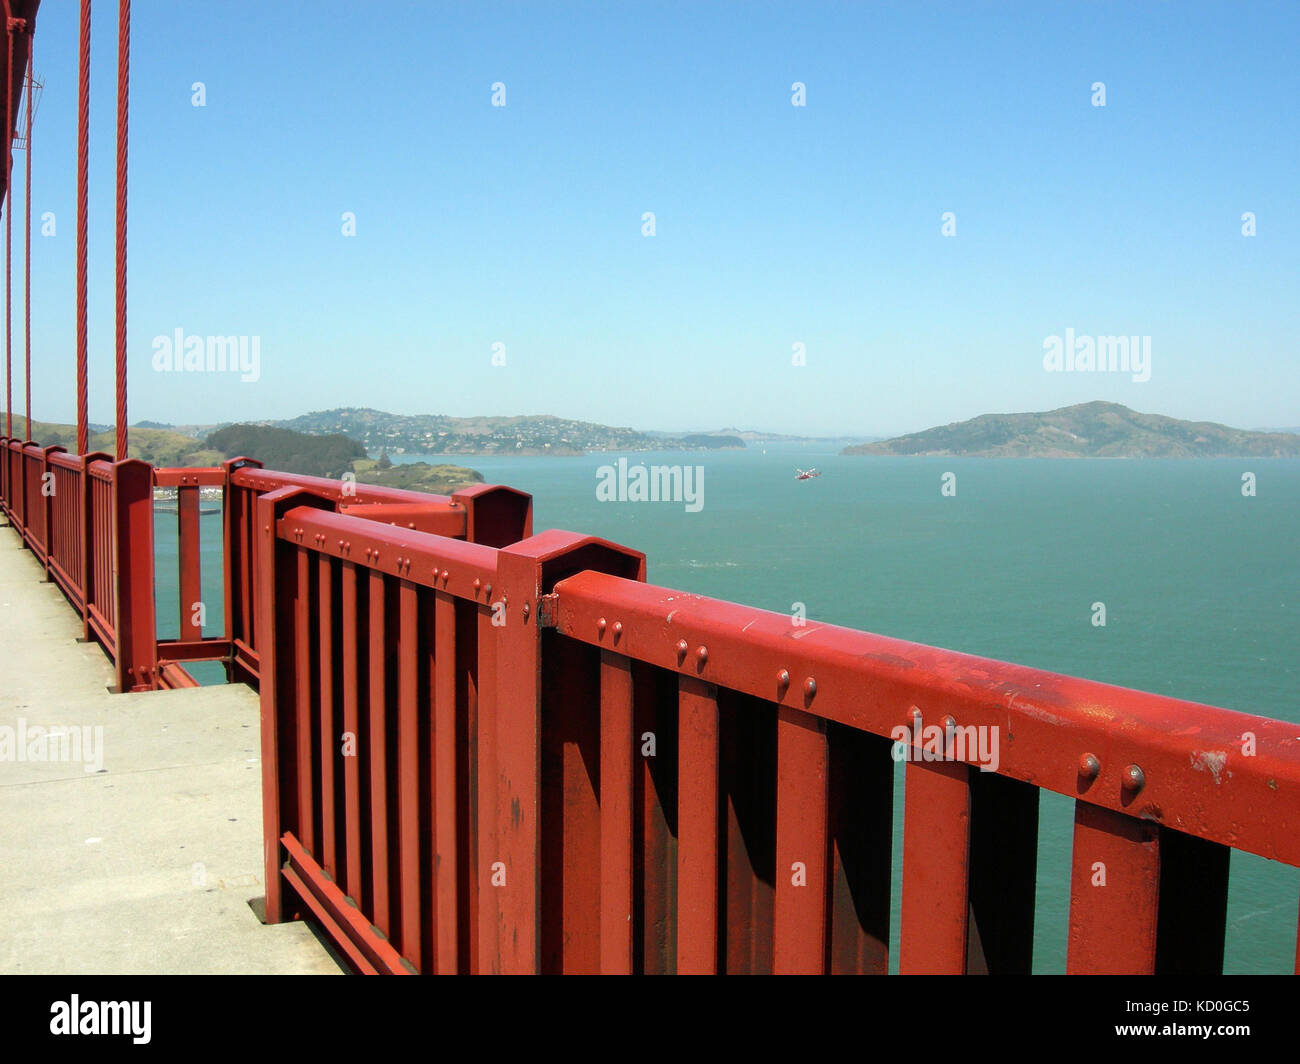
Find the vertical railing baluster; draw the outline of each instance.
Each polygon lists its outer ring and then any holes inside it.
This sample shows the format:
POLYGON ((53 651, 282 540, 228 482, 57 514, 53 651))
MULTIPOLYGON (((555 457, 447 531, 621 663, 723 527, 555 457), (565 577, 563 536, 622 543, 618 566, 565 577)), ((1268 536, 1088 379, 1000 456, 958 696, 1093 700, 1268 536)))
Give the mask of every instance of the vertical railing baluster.
MULTIPOLYGON (((473 873, 478 885, 477 898, 476 974, 519 974, 502 966, 502 926, 513 896, 530 893, 528 867, 511 868, 512 863, 499 845, 502 780, 499 774, 498 754, 501 742, 496 661, 496 630, 492 625, 492 607, 487 603, 474 609, 474 621, 477 634, 477 706, 476 710, 477 774, 476 866, 473 873)), ((515 748, 531 742, 533 759, 537 758, 537 734, 533 720, 511 719, 508 743, 515 748)), ((536 936, 535 919, 522 919, 512 924, 512 938, 536 936)), ((532 662, 511 660, 511 671, 528 673, 532 662)), ((484 596, 490 604, 492 587, 488 586, 484 596)), ((523 953, 532 952, 525 945, 523 953)), ((521 807, 519 817, 526 815, 521 807)))
POLYGON ((963 974, 966 968, 969 921, 970 795, 969 768, 965 763, 944 761, 912 761, 906 765, 905 786, 904 840, 899 967, 900 974, 963 974))
POLYGON ((679 678, 678 796, 677 955, 677 974, 714 974, 717 970, 718 945, 719 819, 719 717, 716 689, 710 684, 685 676, 679 678))
POLYGON ((398 811, 399 825, 401 954, 418 968, 421 962, 421 921, 420 900, 421 856, 419 820, 420 816, 420 720, 418 668, 420 663, 419 602, 417 586, 402 580, 399 592, 400 626, 398 636, 399 685, 398 698, 398 811))
POLYGON ((600 832, 601 868, 600 916, 601 973, 606 974, 631 974, 633 970, 633 751, 634 747, 631 663, 627 657, 602 649, 600 672, 600 832))
POLYGON ((339 747, 339 737, 336 730, 335 705, 336 692, 334 682, 337 649, 334 642, 333 562, 328 555, 320 554, 317 559, 318 599, 318 647, 320 708, 319 737, 321 789, 321 865, 338 879, 339 869, 336 836, 336 779, 335 768, 339 747))
POLYGON ((456 616, 454 597, 438 590, 435 594, 434 632, 434 766, 433 802, 435 858, 435 916, 436 952, 435 969, 438 974, 456 974, 459 970, 459 924, 458 881, 461 873, 459 855, 457 753, 456 616))
POLYGON ((1067 966, 1069 974, 1154 974, 1156 965, 1160 866, 1159 825, 1078 800, 1075 807, 1067 966))
POLYGON ((391 935, 387 755, 386 596, 385 575, 377 570, 369 570, 368 668, 369 677, 368 722, 368 756, 370 779, 370 795, 371 876, 373 893, 372 923, 386 935, 391 935))
POLYGON ((828 877, 828 850, 827 827, 829 758, 825 721, 785 705, 778 706, 778 734, 775 895, 773 961, 774 974, 820 974, 825 970, 826 952, 828 877))
POLYGON ((311 639, 313 627, 310 554, 301 544, 297 549, 295 558, 296 592, 294 603, 294 656, 295 694, 298 801, 298 820, 295 833, 307 852, 318 858, 314 818, 314 792, 313 747, 315 735, 312 718, 313 673, 311 659, 311 639))
POLYGON ((196 611, 195 607, 202 599, 200 533, 199 515, 200 505, 200 488, 196 485, 182 485, 177 488, 178 560, 179 574, 178 586, 180 611, 178 639, 182 641, 199 640, 203 636, 202 611, 196 611))
POLYGON ((359 723, 358 610, 357 569, 352 562, 343 562, 341 582, 341 621, 343 712, 343 747, 346 891, 359 908, 364 908, 367 900, 362 877, 361 830, 361 801, 359 771, 359 723))

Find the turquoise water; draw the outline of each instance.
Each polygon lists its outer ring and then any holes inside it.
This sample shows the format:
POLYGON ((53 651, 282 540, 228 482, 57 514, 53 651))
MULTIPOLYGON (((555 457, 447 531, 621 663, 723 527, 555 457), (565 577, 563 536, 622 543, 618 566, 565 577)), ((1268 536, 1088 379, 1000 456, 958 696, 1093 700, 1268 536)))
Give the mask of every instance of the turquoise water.
MULTIPOLYGON (((595 498, 596 469, 618 457, 526 458, 465 457, 486 479, 533 493, 535 531, 556 527, 594 533, 647 553, 650 581, 782 612, 802 601, 809 618, 1300 723, 1295 691, 1300 579, 1294 553, 1300 521, 1300 460, 1013 460, 843 457, 811 448, 771 446, 738 452, 636 455, 638 463, 703 466, 704 509, 689 514, 681 503, 601 503, 595 498), (1241 474, 1256 473, 1257 497, 1241 495, 1241 474), (796 465, 823 470, 817 480, 794 481, 796 465), (1091 605, 1105 602, 1107 627, 1093 627, 1091 605), (944 472, 956 473, 956 496, 939 493, 944 472)), ((1299 873, 1276 863, 1233 852, 1226 971, 1288 972, 1293 968, 1299 873)), ((1041 813, 1035 970, 1062 971, 1065 957, 1072 801, 1044 793, 1041 813)), ((901 837, 896 831, 893 927, 897 928, 901 837)), ((896 772, 896 829, 903 806, 901 765, 896 772)))

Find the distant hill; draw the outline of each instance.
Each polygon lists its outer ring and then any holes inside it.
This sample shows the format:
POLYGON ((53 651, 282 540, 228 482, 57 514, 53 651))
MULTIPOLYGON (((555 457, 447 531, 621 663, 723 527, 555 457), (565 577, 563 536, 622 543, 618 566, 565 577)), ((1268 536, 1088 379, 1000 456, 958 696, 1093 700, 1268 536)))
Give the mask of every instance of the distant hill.
POLYGON ((984 457, 1095 457, 1128 458, 1155 457, 1300 457, 1300 434, 1251 432, 1208 422, 1190 422, 1164 416, 1136 412, 1119 404, 1096 401, 1038 413, 992 414, 875 443, 846 447, 841 453, 847 455, 942 455, 984 457))
POLYGON ((259 459, 267 468, 311 476, 336 477, 351 471, 353 460, 366 458, 365 448, 358 442, 343 435, 313 436, 281 428, 249 424, 234 424, 215 431, 207 437, 207 446, 223 453, 227 458, 243 455, 259 459))
POLYGON ((275 426, 313 435, 342 434, 362 442, 370 453, 385 449, 392 453, 425 454, 530 455, 579 455, 592 451, 687 450, 744 448, 744 441, 737 437, 714 434, 695 434, 661 437, 624 427, 614 427, 544 415, 505 417, 488 416, 461 418, 442 415, 398 415, 367 408, 339 408, 275 422, 275 426))
MULTIPOLYGON (((169 430, 138 426, 128 427, 128 457, 145 460, 156 466, 209 466, 221 462, 221 454, 205 447, 203 442, 193 437, 169 430)), ((76 425, 33 421, 33 440, 44 446, 59 445, 71 452, 76 451, 76 425)), ((104 431, 92 431, 88 441, 90 450, 111 453, 115 453, 116 439, 114 430, 110 427, 104 431)), ((23 436, 23 418, 14 416, 14 436, 23 436)), ((91 431, 101 426, 89 425, 91 431)))
POLYGON ((273 426, 236 423, 214 431, 207 438, 207 444, 227 458, 243 455, 258 458, 267 468, 286 472, 335 478, 352 471, 362 483, 444 494, 483 481, 482 475, 475 470, 453 465, 431 465, 427 463, 392 465, 369 459, 361 442, 341 434, 313 435, 273 426))
POLYGON ((385 487, 445 494, 485 481, 482 474, 475 470, 451 464, 433 464, 422 462, 395 464, 386 469, 381 468, 376 460, 359 460, 353 463, 353 470, 359 482, 385 487))

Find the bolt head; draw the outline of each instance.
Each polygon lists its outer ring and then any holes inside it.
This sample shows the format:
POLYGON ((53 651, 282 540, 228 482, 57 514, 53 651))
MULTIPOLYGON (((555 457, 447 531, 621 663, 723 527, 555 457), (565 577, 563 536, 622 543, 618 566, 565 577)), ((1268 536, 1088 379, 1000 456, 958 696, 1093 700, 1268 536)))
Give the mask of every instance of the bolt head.
POLYGON ((1145 777, 1142 769, 1135 764, 1131 764, 1124 770, 1122 785, 1125 791, 1135 794, 1142 790, 1145 784, 1145 777))
POLYGON ((1093 753, 1085 753, 1080 758, 1078 767, 1079 775, 1086 779, 1095 779, 1099 774, 1101 766, 1098 758, 1093 753))

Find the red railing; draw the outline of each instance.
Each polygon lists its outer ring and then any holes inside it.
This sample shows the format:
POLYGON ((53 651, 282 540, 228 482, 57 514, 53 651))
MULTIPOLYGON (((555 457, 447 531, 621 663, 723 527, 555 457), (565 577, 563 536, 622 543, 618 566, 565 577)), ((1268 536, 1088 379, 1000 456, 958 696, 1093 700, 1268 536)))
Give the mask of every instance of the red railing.
POLYGON ((905 760, 899 969, 904 972, 1029 972, 1037 900, 1038 795, 1049 790, 1075 801, 1067 966, 1073 972, 1208 972, 1222 969, 1231 849, 1300 867, 1300 739, 1295 725, 837 628, 646 584, 641 553, 563 531, 531 535, 531 500, 506 488, 482 487, 444 498, 265 471, 243 458, 209 470, 163 470, 0 440, 0 503, 115 661, 121 689, 192 683, 182 664, 210 656, 261 689, 268 920, 313 915, 360 972, 887 972, 896 760, 905 760), (153 628, 153 487, 176 488, 180 618, 201 596, 197 500, 203 487, 224 487, 225 631, 160 642, 153 628))
POLYGON ((236 459, 214 468, 153 468, 139 461, 115 462, 105 454, 69 455, 62 449, 0 438, 0 507, 83 619, 83 638, 98 638, 117 666, 120 690, 195 685, 184 664, 204 660, 223 661, 229 677, 257 685, 256 617, 257 557, 252 549, 254 503, 260 495, 287 485, 305 486, 335 501, 343 512, 497 545, 528 533, 532 508, 528 496, 507 488, 480 485, 449 497, 264 470, 252 459, 236 459), (178 611, 180 630, 176 639, 157 638, 154 600, 154 520, 153 489, 171 489, 176 493, 178 611), (224 617, 206 618, 200 534, 201 492, 208 487, 222 491, 224 617))
POLYGON ((1300 740, 1294 725, 827 626, 645 584, 643 556, 600 540, 552 531, 494 550, 336 514, 333 500, 284 488, 259 499, 264 795, 269 920, 311 913, 363 972, 886 972, 888 964, 895 754, 906 755, 899 969, 904 972, 1029 972, 1032 960, 1040 790, 1076 800, 1067 966, 1071 972, 1202 972, 1222 969, 1230 848, 1300 866, 1300 740))

